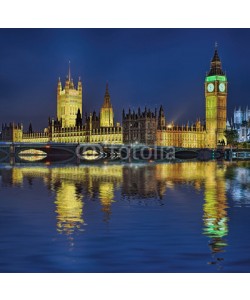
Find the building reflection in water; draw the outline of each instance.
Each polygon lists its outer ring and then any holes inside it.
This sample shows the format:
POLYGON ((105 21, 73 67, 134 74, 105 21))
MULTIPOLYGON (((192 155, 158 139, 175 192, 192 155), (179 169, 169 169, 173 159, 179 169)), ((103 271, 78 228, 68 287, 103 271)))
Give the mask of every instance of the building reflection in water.
POLYGON ((73 233, 76 229, 80 230, 83 223, 84 223, 83 216, 83 202, 82 200, 83 196, 74 183, 68 182, 62 182, 60 186, 56 190, 56 201, 55 199, 57 218, 57 226, 58 232, 66 233, 68 235, 73 233))
POLYGON ((157 165, 149 164, 141 164, 143 165, 132 164, 132 165, 124 167, 123 172, 123 182, 121 192, 122 198, 129 201, 129 203, 133 203, 143 205, 155 204, 160 202, 164 195, 166 190, 167 184, 164 180, 159 179, 157 176, 158 172, 157 165))
POLYGON ((232 197, 234 202, 234 206, 239 208, 242 207, 250 207, 250 171, 249 162, 240 162, 236 163, 232 164, 227 168, 226 177, 227 186, 226 186, 228 193, 233 196, 232 197))
POLYGON ((99 196, 101 203, 102 207, 102 211, 105 213, 104 220, 104 221, 108 221, 110 219, 111 211, 111 205, 113 201, 114 203, 114 184, 111 182, 101 182, 99 188, 99 196))
POLYGON ((226 182, 225 175, 228 165, 224 164, 219 165, 215 162, 186 162, 184 163, 150 164, 105 165, 46 167, 14 167, 1 172, 3 182, 18 186, 22 185, 25 178, 31 186, 34 179, 40 177, 51 192, 55 193, 55 211, 57 215, 57 231, 69 235, 75 232, 83 229, 84 221, 84 201, 90 201, 94 199, 99 199, 102 211, 104 214, 103 220, 107 222, 111 218, 112 204, 116 202, 115 195, 115 190, 120 190, 121 198, 133 201, 137 204, 146 203, 151 203, 158 205, 164 204, 164 196, 169 189, 173 190, 178 184, 190 185, 200 193, 204 187, 204 210, 203 217, 204 225, 203 232, 210 240, 209 245, 211 250, 212 258, 211 264, 218 264, 222 262, 222 257, 216 257, 225 251, 226 243, 225 237, 228 233, 227 216, 226 182))
POLYGON ((84 204, 83 197, 90 199, 98 198, 102 207, 101 209, 104 214, 104 221, 108 221, 111 214, 111 206, 114 201, 114 192, 122 183, 122 174, 123 165, 114 165, 112 166, 73 166, 51 167, 49 168, 45 166, 37 167, 15 167, 2 172, 3 182, 14 186, 22 186, 24 179, 27 179, 28 184, 31 185, 36 178, 42 178, 44 184, 49 190, 55 194, 55 210, 57 217, 57 231, 69 235, 73 234, 76 231, 83 231, 83 225, 85 224, 83 216, 84 210, 84 204))
POLYGON ((226 167, 213 164, 207 165, 207 174, 205 182, 205 188, 204 197, 205 201, 204 206, 204 234, 210 238, 210 242, 209 244, 211 251, 212 256, 212 260, 209 264, 217 264, 221 268, 223 259, 221 255, 224 252, 227 245, 225 238, 228 233, 227 201, 226 192, 226 186, 225 177, 226 167))
POLYGON ((228 164, 219 164, 212 162, 191 162, 179 164, 173 164, 157 165, 157 172, 156 172, 158 180, 166 179, 168 183, 168 186, 173 187, 179 183, 191 184, 197 191, 201 190, 202 185, 204 185, 203 223, 204 222, 203 234, 210 238, 209 245, 212 257, 212 261, 208 262, 210 264, 216 264, 221 268, 223 259, 220 254, 224 252, 227 245, 225 238, 228 233, 228 227, 226 186, 225 174, 228 164))

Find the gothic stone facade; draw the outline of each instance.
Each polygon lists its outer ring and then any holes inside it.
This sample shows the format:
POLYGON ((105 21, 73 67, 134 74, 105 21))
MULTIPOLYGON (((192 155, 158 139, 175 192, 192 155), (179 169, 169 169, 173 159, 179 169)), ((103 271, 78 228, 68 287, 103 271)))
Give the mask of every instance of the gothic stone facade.
POLYGON ((61 80, 59 79, 57 90, 57 119, 55 120, 49 118, 48 127, 42 132, 34 132, 31 130, 28 132, 22 134, 19 139, 14 141, 21 142, 49 142, 72 143, 93 143, 116 144, 122 144, 123 140, 122 132, 122 128, 118 122, 114 127, 114 115, 107 83, 104 97, 104 101, 99 117, 95 111, 85 116, 85 120, 83 123, 82 112, 82 85, 79 78, 77 90, 74 86, 73 79, 70 79, 70 71, 67 80, 66 78, 65 88, 62 88, 61 80))
POLYGON ((123 144, 140 143, 149 145, 170 146, 196 148, 215 148, 220 143, 226 144, 226 139, 224 133, 226 126, 227 92, 227 79, 223 71, 217 49, 216 48, 211 62, 210 69, 205 79, 205 97, 206 121, 204 125, 198 120, 191 125, 179 125, 171 123, 167 124, 162 105, 159 111, 153 112, 146 108, 142 112, 139 108, 137 112, 123 112, 122 119, 123 127, 118 123, 114 126, 114 115, 107 84, 104 97, 104 101, 99 115, 95 112, 89 115, 85 115, 85 121, 83 121, 82 112, 82 84, 80 78, 76 89, 69 69, 69 74, 64 89, 59 78, 57 89, 57 116, 56 120, 50 120, 47 128, 42 132, 33 132, 31 127, 28 132, 24 133, 21 125, 4 125, 2 129, 2 140, 18 142, 43 142, 90 143, 123 144))
POLYGON ((201 124, 200 119, 191 125, 187 124, 182 126, 172 123, 167 124, 162 105, 160 108, 159 112, 152 113, 151 111, 146 109, 142 114, 139 108, 137 113, 129 111, 128 113, 123 112, 123 133, 124 143, 139 143, 162 146, 171 146, 193 148, 216 148, 218 144, 226 144, 226 140, 224 133, 226 126, 227 87, 227 79, 223 71, 217 49, 216 48, 211 62, 210 69, 205 79, 205 96, 206 118, 205 124, 201 124))
POLYGON ((155 143, 156 139, 157 121, 157 117, 156 113, 151 112, 150 109, 145 108, 145 109, 142 113, 139 108, 136 114, 133 110, 132 114, 130 109, 127 115, 123 110, 123 118, 122 122, 123 126, 123 140, 124 144, 137 143, 150 145, 155 143))

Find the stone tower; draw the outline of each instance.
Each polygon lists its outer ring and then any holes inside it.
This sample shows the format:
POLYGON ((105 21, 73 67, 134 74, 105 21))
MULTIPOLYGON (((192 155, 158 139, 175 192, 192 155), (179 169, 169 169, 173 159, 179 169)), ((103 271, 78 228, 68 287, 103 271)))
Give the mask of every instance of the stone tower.
POLYGON ((114 115, 109 93, 108 86, 108 82, 106 85, 106 90, 104 98, 104 102, 100 112, 100 127, 113 127, 114 121, 114 115))
POLYGON ((166 124, 166 121, 164 113, 163 106, 161 105, 159 110, 158 123, 158 129, 162 129, 165 128, 166 124))
POLYGON ((69 64, 69 72, 65 83, 65 87, 63 90, 61 82, 59 77, 59 79, 57 89, 57 116, 58 120, 61 120, 63 128, 72 127, 76 126, 75 125, 77 113, 79 109, 81 114, 82 114, 82 84, 80 78, 79 79, 77 88, 75 88, 73 80, 71 77, 70 66, 70 62, 69 64))
POLYGON ((205 79, 205 87, 206 109, 206 133, 207 131, 205 146, 209 148, 216 148, 218 143, 223 141, 223 139, 226 144, 226 139, 224 135, 224 131, 226 130, 227 102, 227 79, 224 72, 223 73, 221 62, 216 48, 211 62, 210 69, 205 79))

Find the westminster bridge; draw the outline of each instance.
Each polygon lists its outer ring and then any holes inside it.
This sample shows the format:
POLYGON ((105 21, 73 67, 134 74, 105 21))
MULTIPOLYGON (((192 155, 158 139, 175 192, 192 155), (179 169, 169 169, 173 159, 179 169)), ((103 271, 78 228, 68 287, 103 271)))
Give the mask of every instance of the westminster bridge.
POLYGON ((194 160, 206 161, 213 159, 250 159, 250 149, 246 150, 234 149, 233 150, 220 148, 216 149, 204 149, 171 147, 155 146, 149 146, 141 144, 126 145, 90 144, 62 143, 20 143, 0 142, 0 162, 20 163, 37 162, 50 163, 55 162, 59 163, 86 162, 111 161, 171 161, 194 160))

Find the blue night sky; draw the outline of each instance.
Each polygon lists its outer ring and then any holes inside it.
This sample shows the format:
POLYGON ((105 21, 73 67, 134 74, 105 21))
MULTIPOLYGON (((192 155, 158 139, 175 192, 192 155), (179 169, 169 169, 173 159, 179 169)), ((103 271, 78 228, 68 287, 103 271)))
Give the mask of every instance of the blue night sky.
POLYGON ((228 106, 228 115, 231 116, 235 106, 245 107, 249 102, 250 64, 250 29, 245 29, 0 29, 1 44, 0 51, 0 123, 13 121, 18 122, 23 122, 26 129, 31 120, 34 129, 41 129, 47 126, 48 116, 56 116, 56 92, 58 77, 64 82, 68 71, 68 61, 71 60, 71 72, 74 82, 81 76, 83 84, 83 112, 98 111, 103 103, 106 82, 109 82, 111 99, 115 113, 115 121, 121 121, 122 109, 135 109, 146 106, 153 109, 163 104, 167 121, 174 121, 181 124, 189 121, 195 121, 197 117, 204 118, 204 77, 209 68, 211 59, 213 55, 215 40, 219 44, 218 49, 223 68, 227 75, 229 83, 228 106))

